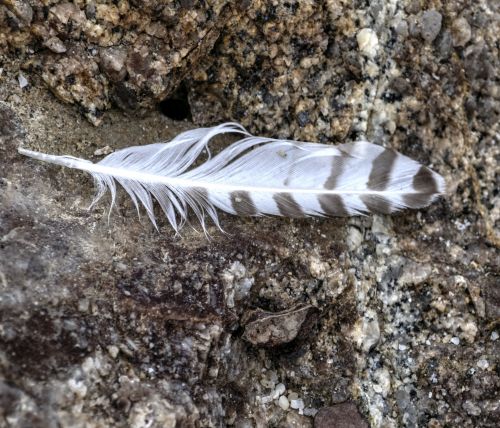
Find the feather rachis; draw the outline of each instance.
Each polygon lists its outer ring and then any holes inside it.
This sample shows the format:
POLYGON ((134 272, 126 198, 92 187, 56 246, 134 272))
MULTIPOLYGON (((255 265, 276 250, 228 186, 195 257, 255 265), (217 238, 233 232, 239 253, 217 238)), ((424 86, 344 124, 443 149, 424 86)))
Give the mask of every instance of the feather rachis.
POLYGON ((263 215, 279 215, 291 217, 360 215, 372 212, 388 214, 404 208, 420 208, 428 205, 445 192, 445 185, 442 177, 428 168, 397 152, 363 141, 336 146, 252 136, 240 124, 229 123, 210 128, 200 128, 182 133, 170 142, 131 147, 114 152, 96 163, 68 156, 52 156, 20 148, 19 152, 36 159, 86 171, 92 175, 96 184, 96 194, 92 206, 109 190, 113 206, 116 201, 116 181, 128 192, 137 210, 142 205, 153 224, 157 227, 152 200, 157 201, 172 227, 177 231, 188 221, 188 209, 193 211, 206 232, 205 220, 208 215, 220 229, 216 208, 233 214, 254 216, 263 215), (214 156, 209 152, 209 144, 215 136, 226 133, 239 134, 242 138, 214 156), (207 159, 201 164, 193 166, 203 153, 208 153, 207 159))

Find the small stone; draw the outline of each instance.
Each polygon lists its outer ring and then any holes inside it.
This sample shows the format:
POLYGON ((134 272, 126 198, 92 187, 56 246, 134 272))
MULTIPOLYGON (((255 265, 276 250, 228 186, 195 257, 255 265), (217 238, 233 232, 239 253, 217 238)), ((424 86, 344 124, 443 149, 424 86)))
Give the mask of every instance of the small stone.
POLYGON ((45 41, 44 45, 53 52, 56 53, 62 53, 66 52, 67 49, 63 42, 57 37, 52 37, 45 41))
POLYGON ((477 361, 476 365, 480 368, 484 370, 486 370, 489 366, 489 362, 485 358, 481 358, 481 359, 477 361))
POLYGON ((472 35, 472 31, 470 26, 468 22, 465 18, 461 17, 452 22, 451 31, 453 43, 454 46, 465 46, 470 40, 472 35))
POLYGON ((309 416, 314 417, 318 412, 319 411, 315 408, 310 407, 303 409, 303 415, 305 416, 309 416))
POLYGON ((457 337, 453 337, 450 339, 450 343, 451 343, 458 346, 460 343, 460 339, 457 337))
POLYGON ((399 20, 394 23, 394 27, 395 31, 398 35, 399 36, 404 39, 404 38, 408 37, 409 32, 408 27, 408 23, 404 20, 399 20))
POLYGON ((272 396, 268 395, 270 396, 262 396, 260 400, 260 401, 262 404, 266 404, 272 401, 273 401, 272 396))
POLYGON ((276 399, 283 395, 286 390, 286 388, 284 384, 283 383, 279 383, 276 387, 273 393, 273 399, 276 399))
POLYGON ((288 410, 288 409, 290 406, 290 404, 286 396, 283 395, 279 398, 278 403, 279 407, 284 410, 288 410))
POLYGON ((295 400, 291 400, 290 404, 290 408, 299 410, 304 408, 305 407, 304 403, 302 399, 297 399, 295 400))
POLYGON ((125 63, 127 58, 127 53, 124 49, 118 48, 108 48, 100 51, 100 67, 112 81, 120 81, 125 77, 126 73, 125 63))
POLYGON ((299 126, 303 127, 309 123, 309 113, 306 111, 302 111, 297 115, 297 119, 299 126))
POLYGON ((499 333, 496 331, 494 331, 492 332, 490 337, 491 341, 496 341, 499 337, 499 333))
POLYGON ((353 226, 349 228, 346 239, 346 243, 350 251, 353 251, 357 249, 361 244, 363 240, 363 236, 359 229, 353 226))
POLYGON ((311 319, 317 311, 313 306, 309 305, 275 313, 264 311, 260 309, 250 311, 244 316, 242 320, 245 326, 243 338, 254 345, 270 347, 284 344, 296 339, 302 329, 303 324, 307 327, 309 319, 311 319))
POLYGON ((113 359, 115 359, 117 356, 119 352, 119 348, 118 347, 114 345, 111 345, 107 347, 108 352, 113 359))
POLYGON ((411 260, 405 260, 400 276, 398 281, 400 285, 405 285, 412 284, 417 285, 427 280, 431 273, 432 269, 430 265, 426 264, 420 264, 415 262, 411 260))
POLYGON ((314 419, 314 428, 368 428, 367 422, 363 419, 354 403, 346 402, 329 407, 325 407, 319 410, 314 419))
POLYGON ((95 150, 93 154, 96 156, 107 155, 113 152, 114 151, 109 145, 106 145, 106 146, 95 150))
POLYGON ((368 28, 364 28, 358 32, 356 37, 358 45, 359 50, 368 57, 372 58, 377 54, 378 46, 378 39, 377 35, 374 30, 368 28))
POLYGON ((81 312, 88 312, 89 308, 89 300, 87 299, 80 299, 78 303, 78 310, 81 312))
POLYGON ((83 382, 72 378, 68 380, 68 385, 70 390, 77 396, 81 398, 85 397, 87 393, 87 388, 83 382))
POLYGON ((444 30, 440 38, 437 42, 437 49, 441 58, 447 58, 450 56, 452 48, 452 38, 451 34, 448 30, 444 30))
POLYGON ((22 89, 29 85, 29 83, 25 76, 24 75, 20 73, 18 76, 18 80, 20 88, 22 89))
POLYGON ((359 349, 363 350, 364 352, 368 352, 375 347, 380 338, 380 328, 377 313, 371 309, 367 309, 363 315, 363 317, 356 322, 352 331, 352 337, 359 349))
POLYGON ((433 42, 441 30, 442 20, 442 15, 435 10, 428 10, 422 13, 420 21, 420 28, 422 37, 428 42, 433 42))

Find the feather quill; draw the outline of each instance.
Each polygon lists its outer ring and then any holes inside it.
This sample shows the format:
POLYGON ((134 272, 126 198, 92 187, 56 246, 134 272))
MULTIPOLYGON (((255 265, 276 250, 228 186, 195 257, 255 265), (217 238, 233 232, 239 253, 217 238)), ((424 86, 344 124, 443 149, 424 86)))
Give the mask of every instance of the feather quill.
POLYGON ((348 216, 375 213, 389 214, 405 208, 423 208, 445 192, 445 181, 441 176, 415 161, 395 151, 364 141, 342 144, 337 146, 253 136, 237 123, 225 123, 215 127, 194 129, 180 134, 170 142, 131 147, 114 152, 96 163, 74 157, 49 155, 20 148, 19 153, 39 160, 89 172, 94 179, 97 191, 91 207, 109 190, 111 194, 111 206, 115 205, 116 183, 120 184, 130 196, 137 209, 142 205, 156 228, 153 200, 157 201, 173 228, 178 231, 187 221, 189 207, 193 210, 206 232, 205 220, 208 215, 220 229, 216 208, 232 214, 252 216, 273 215, 292 217, 319 216, 348 216), (238 134, 242 138, 212 157, 207 146, 215 136, 227 133, 238 134), (206 149, 209 155, 207 160, 197 166, 192 166, 206 149))

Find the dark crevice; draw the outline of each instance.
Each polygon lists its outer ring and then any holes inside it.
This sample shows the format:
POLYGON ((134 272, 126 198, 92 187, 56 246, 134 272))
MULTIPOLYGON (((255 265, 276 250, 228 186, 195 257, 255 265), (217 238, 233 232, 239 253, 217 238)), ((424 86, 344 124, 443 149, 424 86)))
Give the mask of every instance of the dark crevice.
POLYGON ((181 84, 172 94, 159 103, 159 108, 162 114, 173 120, 177 121, 181 121, 186 119, 191 120, 192 118, 190 107, 188 100, 188 93, 187 89, 184 84, 181 84))

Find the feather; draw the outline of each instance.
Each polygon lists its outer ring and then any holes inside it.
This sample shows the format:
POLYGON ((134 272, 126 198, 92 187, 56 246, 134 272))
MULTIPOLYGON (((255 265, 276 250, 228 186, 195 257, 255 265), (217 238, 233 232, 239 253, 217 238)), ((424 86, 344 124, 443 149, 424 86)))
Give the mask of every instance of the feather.
POLYGON ((441 176, 415 161, 395 151, 364 141, 343 144, 336 146, 252 136, 238 123, 226 123, 215 127, 194 129, 180 134, 170 142, 131 147, 114 152, 96 163, 69 156, 54 156, 19 148, 19 153, 37 159, 89 172, 93 176, 97 190, 92 206, 109 190, 111 194, 111 206, 115 204, 116 182, 120 184, 130 196, 137 209, 142 205, 156 228, 153 200, 157 201, 174 229, 178 231, 187 220, 189 207, 193 210, 206 232, 205 220, 208 215, 220 229, 216 208, 232 214, 251 216, 272 215, 291 217, 320 216, 348 216, 372 213, 390 214, 405 208, 423 208, 445 192, 445 182, 441 176), (242 138, 212 157, 207 147, 214 137, 225 133, 238 134, 242 138), (195 167, 194 164, 206 149, 209 158, 195 167))

